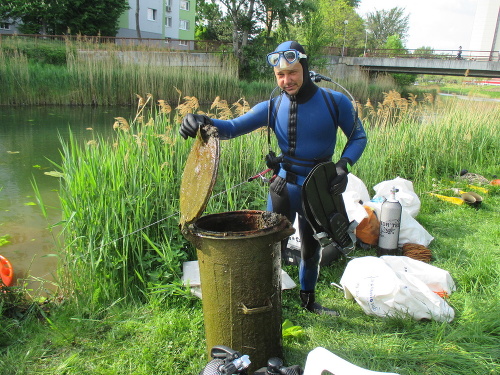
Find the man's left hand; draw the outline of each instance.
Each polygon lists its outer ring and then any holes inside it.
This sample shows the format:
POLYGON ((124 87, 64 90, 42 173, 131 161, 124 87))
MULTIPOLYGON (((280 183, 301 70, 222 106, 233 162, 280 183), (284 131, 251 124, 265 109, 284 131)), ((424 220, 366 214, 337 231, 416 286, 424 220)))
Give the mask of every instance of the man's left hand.
POLYGON ((348 181, 349 166, 350 166, 349 160, 346 158, 342 158, 335 164, 337 176, 333 178, 330 184, 330 193, 334 195, 339 195, 343 193, 346 189, 348 181))
POLYGON ((189 137, 195 138, 199 127, 205 124, 212 124, 211 119, 204 115, 192 114, 188 114, 182 119, 181 126, 179 132, 181 136, 185 139, 189 137))

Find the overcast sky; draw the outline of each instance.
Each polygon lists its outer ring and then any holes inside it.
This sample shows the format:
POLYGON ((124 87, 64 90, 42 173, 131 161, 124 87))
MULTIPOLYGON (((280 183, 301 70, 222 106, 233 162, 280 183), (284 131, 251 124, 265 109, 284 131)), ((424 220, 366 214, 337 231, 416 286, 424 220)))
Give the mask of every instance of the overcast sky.
POLYGON ((365 13, 373 12, 377 10, 389 10, 395 7, 404 8, 404 15, 409 14, 409 28, 408 37, 405 42, 405 47, 409 49, 416 49, 423 46, 431 47, 435 50, 457 50, 460 45, 465 50, 469 49, 470 39, 473 25, 477 2, 486 0, 415 0, 411 1, 405 0, 361 0, 360 5, 357 9, 357 13, 364 18, 365 13))

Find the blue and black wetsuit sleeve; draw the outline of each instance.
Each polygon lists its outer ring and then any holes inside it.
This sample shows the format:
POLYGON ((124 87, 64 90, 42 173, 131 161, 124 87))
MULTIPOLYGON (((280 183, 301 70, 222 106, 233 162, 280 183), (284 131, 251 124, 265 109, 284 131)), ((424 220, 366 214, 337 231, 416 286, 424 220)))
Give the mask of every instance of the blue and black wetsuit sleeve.
POLYGON ((345 95, 338 93, 336 100, 339 112, 338 125, 346 136, 348 140, 341 156, 343 158, 347 158, 354 164, 361 156, 367 144, 367 137, 360 118, 357 113, 350 100, 345 95))
POLYGON ((261 102, 253 107, 251 110, 243 115, 231 120, 224 120, 212 119, 214 125, 219 131, 220 138, 225 140, 237 137, 241 135, 249 133, 259 128, 267 125, 268 109, 268 102, 261 102))

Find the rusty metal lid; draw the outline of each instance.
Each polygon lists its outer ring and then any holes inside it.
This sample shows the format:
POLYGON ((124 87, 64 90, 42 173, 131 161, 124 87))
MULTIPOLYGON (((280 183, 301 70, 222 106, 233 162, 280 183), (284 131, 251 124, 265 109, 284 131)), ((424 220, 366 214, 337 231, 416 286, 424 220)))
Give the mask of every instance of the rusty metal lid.
POLYGON ((214 126, 208 125, 203 125, 199 130, 185 165, 180 188, 180 225, 181 229, 197 220, 201 215, 205 209, 215 184, 218 170, 220 150, 219 138, 217 130, 214 126))

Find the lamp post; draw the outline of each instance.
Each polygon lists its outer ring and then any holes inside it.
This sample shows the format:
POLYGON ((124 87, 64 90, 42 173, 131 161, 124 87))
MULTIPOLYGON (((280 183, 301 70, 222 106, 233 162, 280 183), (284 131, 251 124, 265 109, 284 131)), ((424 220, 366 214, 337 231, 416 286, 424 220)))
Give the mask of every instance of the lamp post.
POLYGON ((345 48, 346 36, 346 31, 347 25, 349 22, 348 20, 344 20, 344 38, 342 52, 342 57, 344 57, 345 48))
POLYGON ((366 56, 367 46, 367 40, 368 34, 370 31, 369 29, 365 29, 365 41, 364 52, 363 56, 367 57, 366 56))

